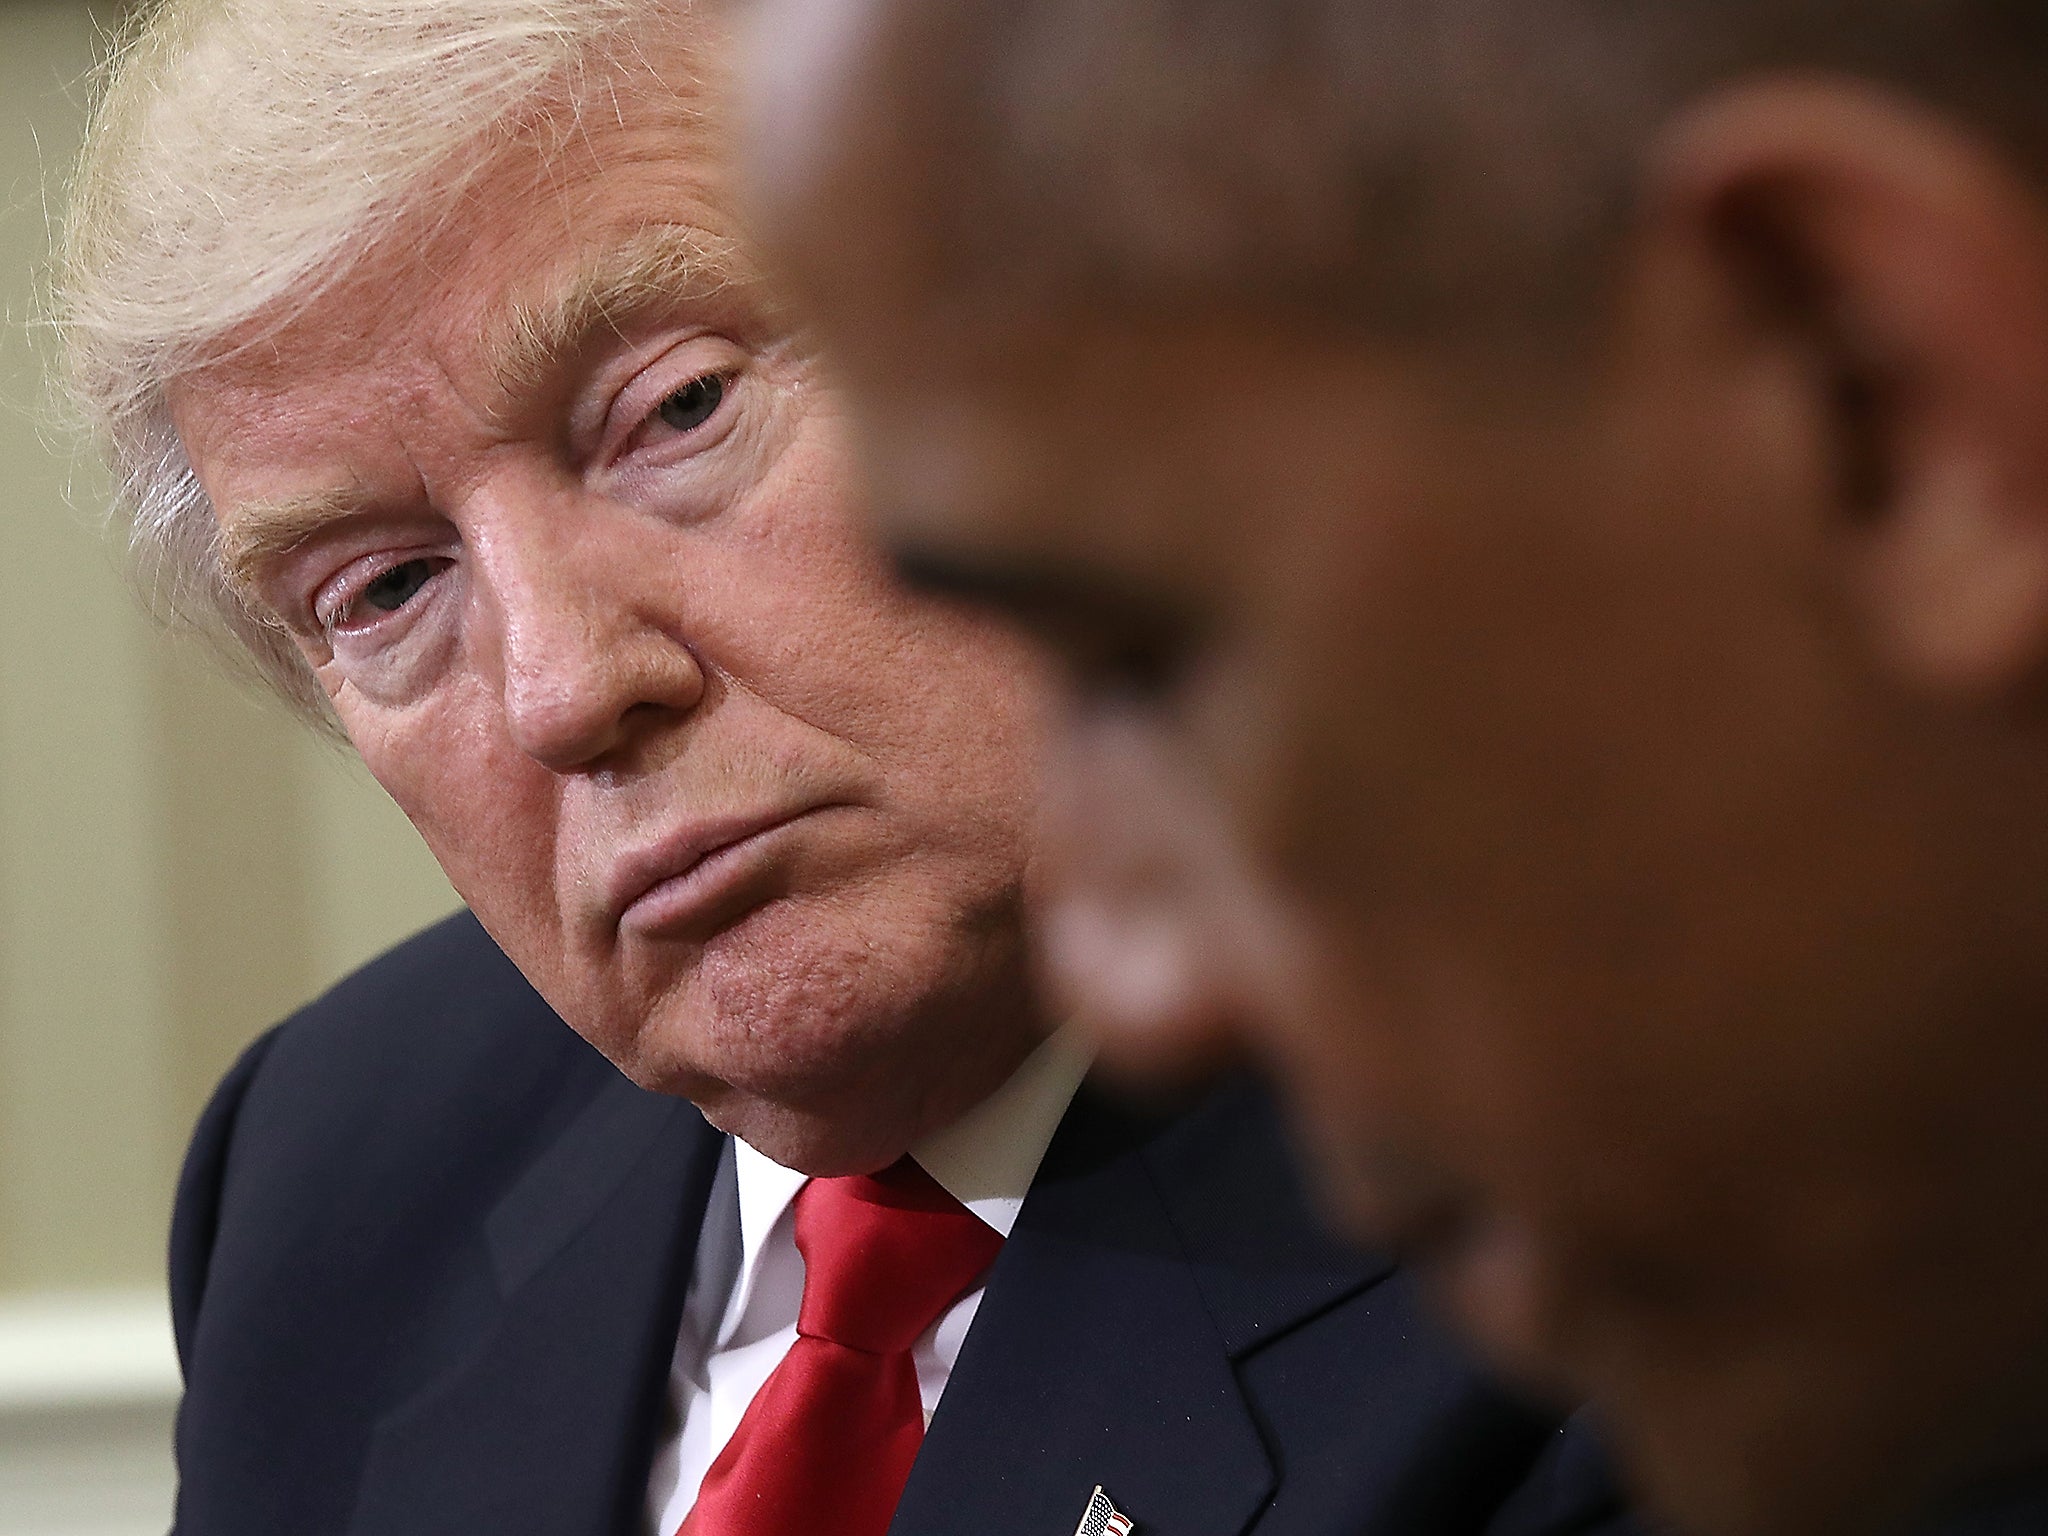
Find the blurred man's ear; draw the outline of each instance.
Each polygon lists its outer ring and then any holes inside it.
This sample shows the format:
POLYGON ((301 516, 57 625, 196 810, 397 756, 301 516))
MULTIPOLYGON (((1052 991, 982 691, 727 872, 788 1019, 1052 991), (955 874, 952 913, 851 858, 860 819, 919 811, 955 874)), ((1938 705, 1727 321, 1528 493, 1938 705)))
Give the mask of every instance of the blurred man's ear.
POLYGON ((2005 694, 2048 674, 2048 196, 1994 145, 1915 102, 1847 81, 1815 79, 1753 84, 1705 100, 1672 125, 1652 166, 1651 206, 1705 242, 1773 324, 1796 327, 1815 368, 1817 414, 1829 424, 1847 591, 1864 624, 1874 661, 1907 687, 1942 694, 2005 694))

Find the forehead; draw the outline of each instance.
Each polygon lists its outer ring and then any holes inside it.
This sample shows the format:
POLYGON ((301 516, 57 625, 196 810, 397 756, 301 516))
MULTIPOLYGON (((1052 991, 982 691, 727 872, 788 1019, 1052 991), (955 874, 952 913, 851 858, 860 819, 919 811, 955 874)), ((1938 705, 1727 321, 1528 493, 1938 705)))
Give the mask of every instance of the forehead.
POLYGON ((675 90, 654 74, 616 78, 567 133, 556 124, 506 137, 456 194, 425 199, 310 301, 170 387, 171 417, 229 543, 224 555, 233 570, 375 503, 426 495, 420 474, 459 472, 494 444, 556 432, 573 392, 658 322, 666 332, 680 320, 752 340, 780 324, 736 235, 719 128, 703 87, 675 90))

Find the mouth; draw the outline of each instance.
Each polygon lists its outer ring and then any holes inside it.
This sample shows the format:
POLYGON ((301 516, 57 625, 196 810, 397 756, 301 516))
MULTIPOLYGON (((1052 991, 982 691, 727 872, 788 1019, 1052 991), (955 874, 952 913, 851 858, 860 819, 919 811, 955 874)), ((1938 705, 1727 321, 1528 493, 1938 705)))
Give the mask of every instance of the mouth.
POLYGON ((653 937, 705 937, 775 895, 776 877, 795 827, 830 807, 803 807, 694 821, 620 858, 606 883, 608 913, 613 931, 653 937))

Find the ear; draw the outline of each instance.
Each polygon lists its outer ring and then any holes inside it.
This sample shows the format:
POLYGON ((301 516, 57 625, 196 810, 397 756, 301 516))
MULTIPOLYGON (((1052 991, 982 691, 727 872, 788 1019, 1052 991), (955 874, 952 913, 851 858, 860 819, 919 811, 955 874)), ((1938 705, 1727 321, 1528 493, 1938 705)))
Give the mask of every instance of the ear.
POLYGON ((1691 223, 1778 324, 1796 324, 1808 340, 1839 469, 1834 481, 1846 586, 1878 667, 1915 691, 1949 695, 2015 694, 2048 672, 2048 206, 2040 187, 1988 141, 1917 103, 1856 82, 1815 78, 1749 83, 1707 98, 1670 125, 1651 164, 1651 194, 1663 215, 1691 223))

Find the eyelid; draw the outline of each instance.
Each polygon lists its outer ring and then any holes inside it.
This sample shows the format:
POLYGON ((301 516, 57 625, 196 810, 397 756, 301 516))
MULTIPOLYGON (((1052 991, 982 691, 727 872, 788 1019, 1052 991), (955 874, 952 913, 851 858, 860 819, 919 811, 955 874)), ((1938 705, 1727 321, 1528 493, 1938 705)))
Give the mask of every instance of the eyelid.
POLYGON ((1180 604, 1163 595, 1132 589, 1084 570, 980 561, 913 547, 896 552, 898 574, 913 588, 997 614, 1041 645, 1079 693, 1091 698, 1139 702, 1162 700, 1174 692, 1205 643, 1206 627, 1180 604))
MULTIPOLYGON (((357 557, 326 578, 315 589, 306 606, 316 632, 328 636, 342 631, 346 618, 376 581, 405 565, 417 560, 448 562, 445 552, 431 546, 397 550, 382 549, 357 557)), ((404 607, 383 616, 393 620, 413 606, 410 600, 404 607)))
MULTIPOLYGON (((610 468, 628 455, 637 436, 654 420, 662 403, 695 380, 715 376, 725 380, 729 393, 748 371, 748 355, 742 347, 719 335, 700 332, 679 340, 644 361, 613 398, 605 416, 595 456, 598 465, 610 468)), ((704 430, 731 410, 729 399, 699 432, 704 430)))

